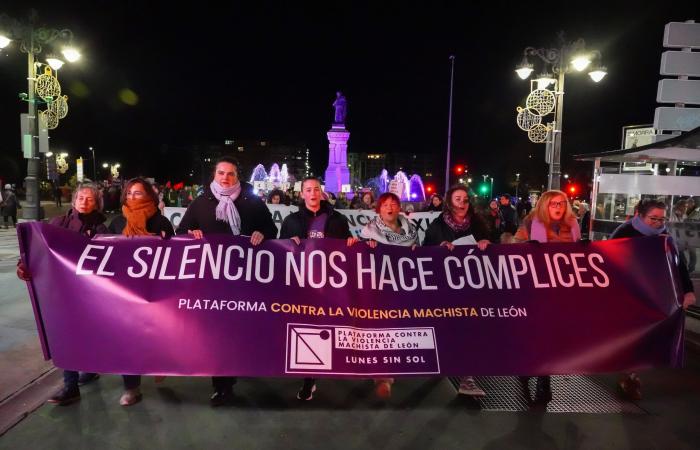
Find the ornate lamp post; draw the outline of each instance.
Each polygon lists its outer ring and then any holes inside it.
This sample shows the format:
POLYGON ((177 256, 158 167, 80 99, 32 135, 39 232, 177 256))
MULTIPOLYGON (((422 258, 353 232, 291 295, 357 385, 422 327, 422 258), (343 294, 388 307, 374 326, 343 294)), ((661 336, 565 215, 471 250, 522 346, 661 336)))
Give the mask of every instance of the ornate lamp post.
POLYGON ((26 120, 26 129, 23 128, 22 140, 25 157, 28 161, 25 182, 27 204, 23 213, 24 219, 41 220, 43 215, 40 205, 38 184, 39 160, 36 143, 38 135, 43 133, 48 137, 48 131, 42 131, 56 128, 60 119, 65 117, 68 111, 67 96, 61 96, 60 84, 54 74, 63 64, 63 60, 52 54, 47 55, 47 65, 36 61, 36 56, 42 52, 44 46, 51 44, 63 44, 62 53, 67 61, 73 62, 80 58, 79 52, 70 46, 73 36, 71 30, 63 29, 35 28, 37 13, 32 9, 27 23, 23 23, 4 14, 0 15, 0 49, 17 40, 21 52, 27 53, 27 67, 28 93, 20 94, 20 98, 28 102, 28 112, 26 120), (44 73, 37 77, 37 67, 44 65, 44 73), (37 104, 46 104, 47 110, 37 111, 37 104))
POLYGON ((587 69, 592 80, 597 83, 607 74, 606 68, 599 65, 601 54, 598 50, 587 50, 583 38, 569 43, 564 37, 564 32, 558 34, 559 46, 554 48, 544 48, 526 47, 523 53, 523 61, 516 67, 516 72, 521 79, 527 79, 534 70, 534 66, 529 61, 528 57, 536 57, 544 63, 543 72, 531 84, 531 93, 528 97, 525 108, 518 108, 518 126, 527 132, 531 141, 540 143, 546 141, 548 145, 546 159, 549 166, 548 189, 559 189, 561 172, 560 163, 563 122, 563 106, 565 75, 576 71, 580 72, 587 69), (542 124, 542 117, 551 113, 555 115, 554 121, 546 125, 542 124), (556 78, 548 71, 550 66, 556 78), (591 65, 595 59, 597 65, 591 65), (547 89, 551 85, 553 90, 547 89))

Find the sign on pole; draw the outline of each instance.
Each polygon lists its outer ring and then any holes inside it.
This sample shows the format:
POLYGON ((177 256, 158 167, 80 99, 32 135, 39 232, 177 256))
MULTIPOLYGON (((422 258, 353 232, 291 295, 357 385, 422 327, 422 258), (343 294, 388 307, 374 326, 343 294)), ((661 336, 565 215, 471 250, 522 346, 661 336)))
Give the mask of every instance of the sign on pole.
POLYGON ((668 48, 683 48, 700 49, 700 23, 686 22, 670 22, 665 26, 663 45, 668 48))
POLYGON ((77 174, 77 181, 79 182, 83 182, 84 178, 83 167, 83 162, 82 158, 77 158, 76 162, 77 174))

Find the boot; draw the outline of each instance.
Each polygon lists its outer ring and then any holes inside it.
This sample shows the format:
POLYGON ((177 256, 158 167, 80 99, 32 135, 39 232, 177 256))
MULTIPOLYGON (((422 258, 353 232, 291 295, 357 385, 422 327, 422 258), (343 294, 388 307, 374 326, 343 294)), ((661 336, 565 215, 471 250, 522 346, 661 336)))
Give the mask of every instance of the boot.
POLYGON ((537 378, 535 399, 535 403, 546 404, 552 400, 551 381, 551 376, 541 376, 537 378))

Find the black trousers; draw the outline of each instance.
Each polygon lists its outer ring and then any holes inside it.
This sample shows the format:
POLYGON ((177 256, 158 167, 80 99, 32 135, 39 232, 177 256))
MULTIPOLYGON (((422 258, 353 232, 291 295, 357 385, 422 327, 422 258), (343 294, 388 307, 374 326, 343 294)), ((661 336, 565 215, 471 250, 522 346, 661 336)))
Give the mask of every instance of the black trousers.
POLYGON ((215 391, 219 392, 223 392, 231 390, 233 386, 237 381, 237 377, 212 377, 212 384, 215 391))

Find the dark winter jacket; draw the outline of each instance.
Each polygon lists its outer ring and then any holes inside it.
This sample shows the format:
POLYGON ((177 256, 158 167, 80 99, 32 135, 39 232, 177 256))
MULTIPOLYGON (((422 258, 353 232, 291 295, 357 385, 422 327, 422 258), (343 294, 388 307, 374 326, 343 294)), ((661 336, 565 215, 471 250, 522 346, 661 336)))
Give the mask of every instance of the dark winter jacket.
POLYGON ((471 223, 468 229, 459 233, 455 231, 446 224, 443 217, 445 213, 443 212, 428 226, 422 246, 438 245, 444 241, 451 242, 465 236, 472 235, 477 242, 484 239, 488 240, 490 236, 488 227, 478 214, 469 214, 471 223))
POLYGON ((96 210, 88 214, 81 214, 72 207, 65 215, 55 217, 50 220, 50 224, 74 231, 86 236, 92 237, 98 234, 106 234, 110 232, 105 224, 106 218, 102 213, 96 210))
POLYGON ((490 235, 490 240, 495 243, 495 242, 499 242, 501 234, 504 232, 504 223, 502 215, 500 209, 496 208, 494 211, 490 208, 487 208, 483 215, 484 221, 487 225, 489 229, 490 235))
POLYGON ((17 216, 17 209, 22 207, 21 206, 15 194, 11 190, 6 190, 3 195, 2 206, 1 210, 3 216, 17 216))
MULTIPOLYGON (((683 293, 694 292, 694 288, 688 270, 687 263, 682 252, 679 252, 677 261, 683 293)), ((632 226, 632 222, 629 221, 622 224, 616 228, 610 237, 612 239, 631 237, 642 237, 646 236, 632 226)), ((667 229, 666 232, 668 234, 667 229)))
MULTIPOLYGON (((147 220, 146 225, 146 230, 154 235, 168 238, 174 235, 174 230, 169 220, 162 215, 157 210, 154 215, 147 220)), ((108 228, 110 233, 115 234, 122 234, 123 231, 126 225, 126 218, 122 215, 113 219, 108 228)))
POLYGON ((309 210, 303 205, 301 205, 298 212, 290 214, 283 221, 280 233, 280 239, 288 239, 295 236, 304 239, 307 237, 308 231, 313 218, 324 212, 328 214, 324 230, 324 236, 330 238, 346 239, 352 236, 349 227, 347 219, 344 215, 334 210, 329 203, 322 201, 320 210, 315 213, 309 210))
MULTIPOLYGON (((241 220, 241 235, 250 236, 256 231, 262 233, 265 239, 276 239, 278 230, 274 223, 269 210, 264 202, 254 194, 251 184, 241 182, 241 194, 234 202, 241 220)), ((231 226, 226 222, 216 219, 216 208, 219 202, 215 197, 208 185, 204 190, 203 194, 196 198, 189 206, 177 228, 177 234, 185 234, 190 230, 200 230, 205 234, 232 234, 231 226)))
POLYGON ((503 219, 502 227, 502 232, 506 232, 510 233, 515 234, 518 229, 519 225, 518 214, 516 209, 512 204, 504 205, 499 204, 499 208, 501 215, 503 219))

